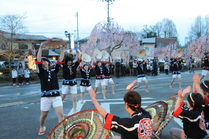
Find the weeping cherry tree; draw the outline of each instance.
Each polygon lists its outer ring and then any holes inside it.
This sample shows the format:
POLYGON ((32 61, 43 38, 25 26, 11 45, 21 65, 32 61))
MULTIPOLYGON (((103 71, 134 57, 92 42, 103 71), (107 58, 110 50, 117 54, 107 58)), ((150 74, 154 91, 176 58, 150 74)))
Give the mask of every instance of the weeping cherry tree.
POLYGON ((129 61, 129 57, 127 55, 131 54, 135 57, 137 52, 138 52, 140 46, 139 37, 134 33, 133 32, 124 30, 123 27, 118 24, 119 23, 113 22, 107 23, 106 21, 102 21, 95 25, 94 29, 93 29, 89 38, 86 44, 82 46, 81 46, 83 51, 94 57, 93 54, 94 50, 96 49, 101 50, 99 51, 106 50, 112 57, 112 58, 116 59, 116 54, 115 56, 114 52, 122 49, 126 51, 126 54, 124 51, 120 54, 124 61, 129 61))

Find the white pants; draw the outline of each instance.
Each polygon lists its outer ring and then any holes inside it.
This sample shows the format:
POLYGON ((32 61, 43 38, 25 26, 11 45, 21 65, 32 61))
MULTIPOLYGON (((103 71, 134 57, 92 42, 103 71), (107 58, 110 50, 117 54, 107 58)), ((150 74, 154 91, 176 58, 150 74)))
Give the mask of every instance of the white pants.
POLYGON ((107 83, 113 82, 112 78, 108 78, 110 79, 104 79, 104 85, 107 86, 109 84, 107 83))
POLYGON ((105 81, 104 80, 104 79, 97 80, 97 78, 95 82, 95 87, 99 87, 101 84, 103 86, 105 81))
POLYGON ((147 80, 146 77, 139 77, 138 79, 137 77, 137 82, 141 83, 142 81, 146 81, 147 80))
POLYGON ((181 78, 181 74, 174 74, 173 73, 172 78, 177 78, 175 77, 181 78))
POLYGON ((77 94, 77 85, 70 86, 68 85, 62 85, 62 94, 67 94, 68 92, 69 90, 71 94, 77 94))
POLYGON ((85 92, 87 90, 91 89, 93 87, 89 86, 88 87, 86 86, 80 86, 80 92, 85 92))
POLYGON ((207 76, 205 75, 209 74, 209 71, 207 70, 202 70, 202 75, 207 76))
POLYGON ((54 108, 59 106, 63 106, 63 104, 62 100, 60 96, 56 96, 58 97, 41 97, 40 107, 41 111, 49 111, 51 107, 52 105, 53 107, 54 108))

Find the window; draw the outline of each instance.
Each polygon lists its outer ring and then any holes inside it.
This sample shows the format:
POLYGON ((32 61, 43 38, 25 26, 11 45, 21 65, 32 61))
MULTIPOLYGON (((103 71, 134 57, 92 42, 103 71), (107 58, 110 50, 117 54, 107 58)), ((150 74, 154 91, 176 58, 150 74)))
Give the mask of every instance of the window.
POLYGON ((1 44, 0 47, 0 49, 6 49, 6 46, 3 44, 1 44))
POLYGON ((147 51, 149 51, 149 47, 147 47, 143 48, 147 51))
POLYGON ((157 47, 164 47, 164 43, 157 43, 157 47))
POLYGON ((28 45, 23 43, 19 43, 19 49, 28 49, 28 45))
POLYGON ((40 43, 32 43, 33 47, 37 50, 39 49, 40 45, 40 43))

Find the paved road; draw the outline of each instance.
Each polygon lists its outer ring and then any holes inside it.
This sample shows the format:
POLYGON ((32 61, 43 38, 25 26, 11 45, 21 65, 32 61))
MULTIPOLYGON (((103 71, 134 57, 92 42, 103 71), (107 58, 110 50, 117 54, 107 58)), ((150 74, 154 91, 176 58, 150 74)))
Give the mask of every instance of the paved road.
MULTIPOLYGON (((41 139, 45 138, 57 123, 57 118, 55 113, 53 109, 50 111, 45 124, 47 128, 45 135, 41 136, 36 135, 39 128, 39 123, 40 109, 39 111, 40 103, 40 84, 31 84, 27 86, 20 86, 14 87, 8 86, 0 87, 0 126, 0 139, 7 139, 9 138, 14 139, 41 139)), ((150 104, 159 100, 165 101, 165 100, 178 91, 178 84, 177 79, 173 85, 173 89, 169 89, 169 84, 171 80, 171 74, 167 75, 163 73, 157 76, 146 76, 149 82, 149 91, 151 92, 145 93, 145 85, 143 82, 141 87, 137 90, 142 96, 142 106, 145 107, 150 104)), ((137 78, 129 75, 125 77, 117 78, 113 78, 115 85, 115 91, 116 95, 112 95, 109 86, 107 93, 107 100, 102 99, 102 94, 98 94, 97 97, 99 102, 107 111, 119 116, 124 117, 129 117, 129 115, 125 112, 123 100, 123 96, 126 92, 125 89, 127 85, 137 78)), ((89 109, 94 109, 94 107, 87 92, 86 93, 84 105, 80 103, 80 92, 78 95, 77 111, 89 109)), ((64 102, 64 112, 65 116, 72 114, 72 104, 71 97, 68 93, 68 95, 64 102)), ((193 73, 183 72, 182 75, 183 88, 189 85, 192 85, 192 77, 193 73)), ((169 130, 172 127, 179 127, 178 125, 171 121, 159 137, 162 139, 170 139, 169 130)), ((94 82, 93 78, 91 82, 94 87, 94 82)), ((201 69, 195 72, 201 73, 201 69)))

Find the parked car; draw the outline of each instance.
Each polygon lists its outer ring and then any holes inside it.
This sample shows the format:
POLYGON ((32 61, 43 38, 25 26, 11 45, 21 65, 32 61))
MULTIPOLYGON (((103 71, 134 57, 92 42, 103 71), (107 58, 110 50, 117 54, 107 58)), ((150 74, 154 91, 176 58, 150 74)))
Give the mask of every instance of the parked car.
POLYGON ((54 68, 56 64, 56 60, 49 59, 50 63, 50 65, 53 69, 54 68))
MULTIPOLYGON (((9 68, 9 62, 4 62, 5 67, 8 68, 9 68)), ((16 68, 16 66, 12 61, 11 66, 11 68, 16 68)))
POLYGON ((0 68, 5 68, 6 67, 4 63, 6 62, 4 61, 0 61, 0 68))

